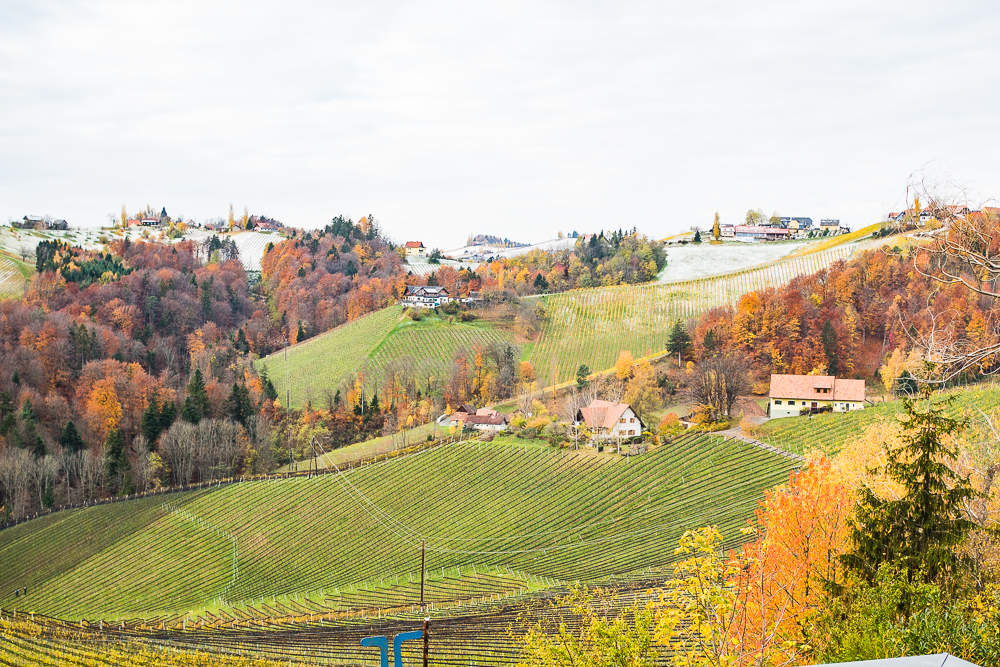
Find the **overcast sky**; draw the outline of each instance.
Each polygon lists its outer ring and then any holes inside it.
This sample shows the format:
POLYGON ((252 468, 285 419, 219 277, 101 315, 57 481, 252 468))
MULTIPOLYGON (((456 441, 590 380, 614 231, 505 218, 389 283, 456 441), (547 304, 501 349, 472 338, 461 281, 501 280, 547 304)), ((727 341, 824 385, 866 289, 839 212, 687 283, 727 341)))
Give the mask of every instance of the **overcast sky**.
POLYGON ((725 222, 740 222, 749 208, 864 225, 901 206, 910 173, 928 164, 984 197, 1000 196, 1000 11, 996 2, 802 2, 547 2, 283 2, 1 0, 0 16, 0 219, 45 213, 77 225, 99 225, 125 204, 131 212, 149 205, 199 220, 226 215, 229 204, 297 226, 317 227, 340 213, 356 219, 371 212, 396 241, 419 239, 432 246, 455 247, 470 233, 490 233, 535 242, 562 232, 635 227, 658 236, 710 223, 717 209, 725 222))

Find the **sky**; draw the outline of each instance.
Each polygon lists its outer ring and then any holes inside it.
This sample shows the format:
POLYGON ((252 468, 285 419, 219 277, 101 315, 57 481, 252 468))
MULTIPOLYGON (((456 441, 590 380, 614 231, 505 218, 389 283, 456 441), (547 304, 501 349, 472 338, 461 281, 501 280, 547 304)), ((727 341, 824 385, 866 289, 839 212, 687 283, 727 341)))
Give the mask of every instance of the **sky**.
POLYGON ((320 227, 339 213, 355 219, 371 214, 395 241, 421 240, 430 247, 457 248, 469 234, 486 233, 534 243, 563 233, 636 228, 657 238, 711 223, 715 211, 724 222, 740 223, 750 208, 783 215, 836 218, 857 229, 902 206, 913 173, 949 179, 982 200, 1000 195, 1000 39, 1000 4, 985 1, 677 2, 506 0, 502 2, 361 2, 160 0, 0 1, 0 222, 30 214, 49 215, 82 227, 107 223, 109 214, 150 206, 200 221, 227 215, 229 205, 300 227, 320 227))

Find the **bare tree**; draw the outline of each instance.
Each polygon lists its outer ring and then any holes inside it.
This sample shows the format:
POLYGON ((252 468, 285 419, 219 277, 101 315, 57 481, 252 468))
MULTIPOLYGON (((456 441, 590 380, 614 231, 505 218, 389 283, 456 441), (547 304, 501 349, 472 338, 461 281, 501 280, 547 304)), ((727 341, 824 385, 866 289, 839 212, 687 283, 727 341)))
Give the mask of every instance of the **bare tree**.
POLYGON ((17 520, 25 515, 30 497, 29 487, 31 479, 31 470, 34 466, 34 460, 32 454, 27 450, 15 447, 9 447, 0 453, 0 488, 3 492, 4 503, 8 508, 12 517, 17 520))
POLYGON ((722 415, 728 417, 738 397, 747 393, 750 388, 750 375, 748 365, 742 357, 730 354, 712 357, 703 361, 694 371, 689 387, 689 393, 691 400, 698 404, 709 408, 715 420, 722 415))

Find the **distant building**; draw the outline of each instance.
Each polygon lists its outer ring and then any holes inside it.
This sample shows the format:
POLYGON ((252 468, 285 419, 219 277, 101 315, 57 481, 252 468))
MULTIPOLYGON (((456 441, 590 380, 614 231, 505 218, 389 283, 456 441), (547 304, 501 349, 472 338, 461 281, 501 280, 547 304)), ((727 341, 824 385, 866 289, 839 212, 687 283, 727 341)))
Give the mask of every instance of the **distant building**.
POLYGON ((451 423, 461 428, 469 427, 480 431, 502 431, 507 430, 509 422, 509 415, 499 413, 495 410, 486 408, 476 409, 469 405, 462 405, 451 417, 451 423))
POLYGON ((720 238, 735 238, 735 226, 732 224, 720 224, 720 238))
POLYGON ((66 220, 62 219, 58 219, 51 222, 48 226, 49 229, 56 230, 68 230, 68 224, 66 220))
POLYGON ((439 306, 451 300, 447 289, 440 286, 435 286, 407 285, 405 294, 400 303, 405 306, 424 308, 431 308, 439 306))
POLYGON ((635 413, 629 404, 623 403, 616 403, 600 400, 594 400, 587 407, 581 408, 577 411, 575 422, 576 427, 583 424, 594 433, 596 438, 604 440, 641 436, 645 427, 642 421, 635 413))
POLYGON ((841 227, 839 220, 835 219, 824 219, 820 221, 819 225, 821 231, 833 233, 839 232, 841 227))
POLYGON ((405 252, 408 257, 426 257, 426 249, 422 242, 416 241, 411 241, 404 244, 405 252))
POLYGON ((770 241, 786 240, 791 238, 791 230, 775 227, 757 226, 737 225, 735 228, 735 239, 747 242, 770 241))
POLYGON ((839 379, 834 376, 823 376, 771 374, 769 415, 773 418, 797 416, 804 410, 813 413, 828 410, 835 412, 845 412, 864 409, 865 387, 865 380, 839 379))
POLYGON ((780 217, 780 226, 791 229, 807 229, 813 226, 813 220, 808 217, 784 217, 780 217))

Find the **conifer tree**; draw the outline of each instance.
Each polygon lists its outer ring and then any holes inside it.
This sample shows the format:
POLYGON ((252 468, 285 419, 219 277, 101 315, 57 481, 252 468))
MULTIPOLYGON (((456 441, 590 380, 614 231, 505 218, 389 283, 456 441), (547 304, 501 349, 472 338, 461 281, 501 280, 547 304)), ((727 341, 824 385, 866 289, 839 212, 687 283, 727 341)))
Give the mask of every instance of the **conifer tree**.
POLYGON ((680 320, 676 320, 669 334, 666 347, 668 352, 673 355, 675 353, 678 357, 678 366, 680 369, 681 363, 681 356, 691 345, 692 341, 685 325, 680 320))
POLYGON ((85 446, 73 421, 69 420, 65 425, 59 436, 59 443, 61 447, 68 452, 75 453, 81 451, 85 446))
POLYGON ((191 395, 187 395, 183 404, 181 414, 181 418, 185 421, 192 424, 196 424, 200 422, 202 416, 191 395))
POLYGON ((160 433, 162 433, 170 428, 176 419, 177 415, 177 409, 175 403, 171 400, 169 400, 164 402, 159 415, 159 421, 160 433))
POLYGON ((248 418, 253 415, 253 409, 250 397, 249 392, 245 385, 234 383, 232 389, 231 393, 227 401, 227 416, 231 419, 246 427, 248 418))
MULTIPOLYGON (((211 412, 211 408, 204 382, 203 376, 200 369, 196 369, 187 388, 188 398, 190 398, 194 407, 198 412, 198 420, 204 417, 209 417, 211 412)), ((191 423, 198 423, 196 421, 191 423)))
POLYGON ((887 450, 886 475, 903 489, 903 496, 897 500, 884 500, 866 486, 861 487, 854 517, 850 521, 852 551, 840 557, 846 567, 867 582, 874 583, 880 566, 886 564, 897 567, 910 583, 921 577, 928 582, 940 581, 954 575, 964 562, 955 549, 975 525, 962 514, 963 503, 983 496, 971 486, 967 477, 960 477, 945 463, 959 453, 946 437, 963 429, 968 421, 947 417, 944 410, 954 402, 954 396, 934 406, 930 403, 930 389, 923 389, 921 398, 927 401, 926 411, 916 409, 916 400, 903 399, 905 430, 901 446, 887 450))
POLYGON ((146 440, 151 448, 155 445, 161 431, 160 416, 160 407, 156 395, 152 394, 146 409, 141 418, 141 431, 146 440))
POLYGON ((821 335, 821 341, 827 360, 829 375, 836 375, 838 371, 837 339, 832 324, 830 320, 826 320, 822 328, 821 335))
POLYGON ((105 464, 107 477, 115 484, 120 484, 118 488, 126 492, 130 483, 128 479, 130 468, 125 445, 124 437, 120 429, 114 429, 109 433, 105 442, 106 457, 105 464))

